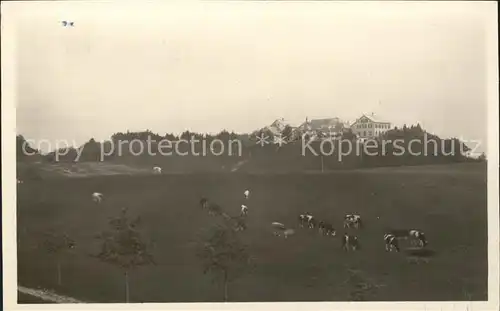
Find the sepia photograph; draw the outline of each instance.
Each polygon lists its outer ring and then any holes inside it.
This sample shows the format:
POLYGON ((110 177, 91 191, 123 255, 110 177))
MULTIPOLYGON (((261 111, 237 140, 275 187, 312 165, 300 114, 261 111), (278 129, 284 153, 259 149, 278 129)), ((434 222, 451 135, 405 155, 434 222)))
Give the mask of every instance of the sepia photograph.
POLYGON ((472 1, 414 2, 398 1, 169 1, 163 2, 19 1, 2 4, 2 187, 4 299, 5 310, 75 308, 78 303, 93 309, 131 308, 242 309, 424 310, 499 310, 498 113, 498 59, 497 2, 472 1))

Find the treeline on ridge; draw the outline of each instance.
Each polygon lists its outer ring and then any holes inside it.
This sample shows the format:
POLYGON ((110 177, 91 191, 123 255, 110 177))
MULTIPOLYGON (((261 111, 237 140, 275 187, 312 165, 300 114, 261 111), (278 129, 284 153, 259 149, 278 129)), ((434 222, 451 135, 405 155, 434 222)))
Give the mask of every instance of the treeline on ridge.
MULTIPOLYGON (((141 165, 158 165, 167 170, 184 171, 222 171, 231 170, 237 165, 239 171, 290 171, 348 169, 367 167, 437 164, 478 161, 485 161, 484 155, 477 159, 470 158, 467 154, 470 148, 456 138, 442 139, 424 130, 418 124, 399 128, 393 128, 378 138, 361 144, 350 130, 343 132, 339 140, 309 142, 307 135, 293 141, 288 141, 280 146, 273 143, 274 138, 271 132, 263 130, 248 134, 239 134, 225 130, 213 135, 186 131, 179 135, 168 133, 163 136, 150 131, 117 133, 113 135, 109 141, 97 142, 92 138, 82 146, 79 162, 92 162, 101 161, 101 150, 105 155, 103 161, 141 165), (157 142, 165 139, 174 142, 180 139, 199 141, 193 145, 179 143, 177 151, 170 147, 171 154, 163 155, 159 153, 157 142), (262 134, 268 137, 267 144, 261 145, 256 137, 262 134), (140 144, 128 145, 133 141, 143 141, 144 151, 140 152, 140 144), (147 146, 148 137, 153 151, 155 155, 148 153, 147 146), (218 143, 214 145, 214 150, 210 149, 211 143, 217 139, 218 143), (338 152, 343 152, 341 157, 338 152), (350 147, 352 151, 348 153, 350 147), (357 153, 355 148, 359 148, 357 153)), ((26 155, 23 150, 24 139, 20 134, 17 138, 17 153, 18 161, 28 161, 33 160, 53 163, 57 161, 55 151, 43 155, 39 152, 32 156, 26 155)), ((73 148, 60 150, 58 162, 74 162, 77 157, 77 150, 73 148)), ((30 145, 24 148, 32 152, 37 152, 30 145)))

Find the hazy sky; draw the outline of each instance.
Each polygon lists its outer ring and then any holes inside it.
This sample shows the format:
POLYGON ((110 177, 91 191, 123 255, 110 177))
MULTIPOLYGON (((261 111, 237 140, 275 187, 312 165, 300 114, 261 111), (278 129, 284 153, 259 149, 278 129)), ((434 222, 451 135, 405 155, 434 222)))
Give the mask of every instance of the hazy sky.
POLYGON ((68 139, 81 143, 92 137, 102 141, 117 131, 150 129, 161 134, 186 130, 212 132, 225 129, 243 132, 254 130, 282 117, 297 125, 307 118, 338 117, 351 121, 365 113, 373 112, 396 125, 419 122, 429 131, 445 137, 455 136, 486 141, 486 52, 487 11, 496 10, 495 3, 456 2, 416 3, 246 2, 222 2, 153 4, 87 4, 82 2, 56 2, 29 3, 16 15, 17 95, 17 132, 33 139, 68 139), (62 27, 61 20, 74 21, 74 27, 62 27))

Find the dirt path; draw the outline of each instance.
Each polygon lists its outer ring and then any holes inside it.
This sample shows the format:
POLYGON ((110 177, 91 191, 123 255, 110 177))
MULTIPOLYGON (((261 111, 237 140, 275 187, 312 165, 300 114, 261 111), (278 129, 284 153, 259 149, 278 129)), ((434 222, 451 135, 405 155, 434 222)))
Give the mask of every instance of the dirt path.
POLYGON ((24 294, 39 298, 45 301, 55 303, 87 303, 83 301, 82 301, 69 297, 56 294, 47 290, 35 289, 33 289, 21 286, 18 286, 18 291, 24 294))

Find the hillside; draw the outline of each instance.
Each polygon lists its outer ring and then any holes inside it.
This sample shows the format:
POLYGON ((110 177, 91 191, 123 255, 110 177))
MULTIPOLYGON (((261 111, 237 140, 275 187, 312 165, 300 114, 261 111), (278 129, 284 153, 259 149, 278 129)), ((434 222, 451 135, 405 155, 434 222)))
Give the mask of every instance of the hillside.
MULTIPOLYGON (((311 137, 304 133, 303 140, 298 141, 284 140, 282 144, 276 144, 276 139, 273 133, 286 132, 290 133, 295 129, 277 119, 272 125, 250 135, 231 133, 225 131, 213 136, 205 134, 186 132, 178 136, 168 134, 161 136, 150 131, 119 133, 113 135, 109 141, 101 143, 91 139, 78 149, 59 150, 59 160, 55 151, 43 156, 28 146, 28 150, 35 152, 35 155, 25 155, 21 148, 25 139, 18 135, 18 163, 24 163, 18 173, 28 178, 34 175, 41 163, 54 165, 49 171, 60 173, 67 176, 83 176, 95 171, 89 167, 102 167, 102 174, 134 174, 150 172, 152 166, 161 166, 164 173, 223 172, 290 172, 339 170, 376 167, 439 164, 484 161, 484 158, 473 159, 460 152, 461 148, 466 152, 469 148, 457 139, 444 139, 426 132, 419 125, 390 130, 377 140, 372 142, 375 146, 363 151, 364 145, 356 140, 356 136, 348 131, 343 131, 339 140, 325 141, 329 138, 311 137), (167 138, 173 145, 181 139, 189 140, 194 138, 205 143, 192 145, 179 143, 176 151, 168 155, 161 155, 157 143, 151 143, 151 149, 155 154, 133 154, 134 146, 130 146, 130 141, 137 140, 146 144, 149 138, 157 142, 167 138), (264 132, 269 137, 266 144, 259 144, 258 136, 264 132), (398 141, 405 152, 401 152, 396 145, 384 145, 384 141, 398 141), (222 145, 219 149, 209 149, 216 140, 222 145), (88 164, 102 162, 107 165, 92 166, 88 164), (419 142, 411 144, 413 155, 408 151, 412 141, 419 142), (225 148, 223 153, 219 155, 220 148, 225 148), (117 150, 117 146, 121 146, 121 150, 117 150)), ((46 169, 37 173, 43 175, 47 173, 46 169)))

